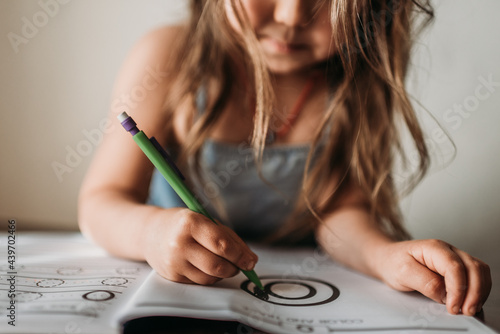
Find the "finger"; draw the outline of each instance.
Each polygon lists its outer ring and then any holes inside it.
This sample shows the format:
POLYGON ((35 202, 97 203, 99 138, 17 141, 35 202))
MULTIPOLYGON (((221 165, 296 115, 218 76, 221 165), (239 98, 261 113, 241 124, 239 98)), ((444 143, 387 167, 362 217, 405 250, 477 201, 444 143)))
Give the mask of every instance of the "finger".
POLYGON ((424 243, 427 246, 421 248, 421 263, 426 266, 431 270, 441 275, 444 279, 446 290, 446 303, 448 312, 452 314, 458 314, 463 303, 467 289, 467 279, 465 266, 461 259, 451 248, 451 246, 444 242, 437 240, 424 243))
POLYGON ((425 266, 415 261, 409 265, 403 272, 404 280, 403 286, 410 291, 415 290, 421 293, 427 297, 439 303, 443 304, 446 299, 446 291, 443 277, 430 270, 425 266))
POLYGON ((478 312, 482 310, 482 306, 487 299, 491 291, 492 287, 492 280, 490 267, 486 264, 485 263, 484 274, 482 278, 483 280, 483 286, 485 287, 483 296, 481 301, 479 305, 478 306, 478 312))
MULTIPOLYGON (((155 268, 155 269, 159 275, 166 279, 170 281, 181 283, 185 283, 189 284, 190 283, 195 283, 189 279, 185 276, 171 271, 165 269, 167 268, 159 267, 157 268, 155 268)), ((186 261, 183 265, 183 267, 185 267, 187 263, 186 261)))
POLYGON ((220 280, 221 280, 221 278, 215 277, 207 274, 200 270, 190 263, 187 263, 182 274, 192 283, 203 285, 210 285, 214 284, 220 280))
POLYGON ((481 269, 478 267, 476 262, 472 259, 470 255, 458 249, 454 248, 453 249, 461 258, 465 266, 467 275, 467 279, 468 285, 467 290, 462 306, 462 313, 466 315, 473 315, 476 313, 477 305, 481 297, 481 269))
POLYGON ((179 283, 192 284, 193 282, 189 279, 183 275, 171 275, 158 272, 159 275, 166 279, 170 281, 179 283))
POLYGON ((211 252, 202 246, 194 242, 189 247, 189 252, 185 256, 187 260, 190 264, 204 273, 212 277, 221 278, 228 278, 233 276, 237 274, 239 270, 236 266, 227 260, 211 252))
POLYGON ((463 314, 471 316, 475 315, 481 309, 482 305, 488 296, 491 287, 488 283, 489 273, 489 268, 485 263, 471 256, 467 253, 454 247, 451 248, 460 256, 465 266, 467 273, 467 278, 468 286, 465 298, 461 308, 463 314))
MULTIPOLYGON (((150 263, 159 275, 170 281, 181 283, 196 284, 209 285, 217 282, 220 278, 208 275, 191 264, 187 259, 192 252, 194 241, 191 242, 185 245, 185 250, 182 254, 176 253, 174 257, 169 257, 163 258, 163 260, 156 264, 150 263)), ((206 249, 205 252, 209 252, 206 249)))
POLYGON ((213 253, 218 255, 232 263, 241 269, 248 270, 253 269, 257 260, 256 255, 251 252, 247 246, 243 246, 240 242, 236 241, 232 235, 222 226, 215 225, 215 224, 207 219, 204 224, 197 224, 193 226, 192 235, 195 241, 213 253))
POLYGON ((485 274, 482 279, 483 279, 483 286, 485 287, 483 291, 484 293, 482 298, 477 307, 477 312, 480 312, 489 295, 491 291, 492 285, 492 280, 490 271, 490 267, 486 265, 485 274))
POLYGON ((225 225, 220 225, 226 232, 248 252, 254 257, 256 263, 258 261, 258 257, 242 239, 229 227, 225 225))

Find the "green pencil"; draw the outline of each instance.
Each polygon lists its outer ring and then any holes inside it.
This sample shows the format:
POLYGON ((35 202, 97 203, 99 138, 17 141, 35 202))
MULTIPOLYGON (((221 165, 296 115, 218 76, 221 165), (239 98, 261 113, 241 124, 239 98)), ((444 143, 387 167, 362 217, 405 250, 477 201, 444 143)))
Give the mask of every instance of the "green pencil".
MULTIPOLYGON (((134 120, 125 112, 117 116, 125 130, 132 134, 134 140, 145 154, 187 206, 191 210, 204 215, 216 224, 218 224, 210 215, 207 211, 199 202, 194 195, 188 188, 184 182, 182 175, 172 160, 167 162, 168 156, 164 156, 161 152, 162 148, 154 138, 149 139, 144 132, 138 129, 134 120)), ((247 271, 241 270, 246 277, 257 286, 261 291, 265 289, 254 270, 247 271)))

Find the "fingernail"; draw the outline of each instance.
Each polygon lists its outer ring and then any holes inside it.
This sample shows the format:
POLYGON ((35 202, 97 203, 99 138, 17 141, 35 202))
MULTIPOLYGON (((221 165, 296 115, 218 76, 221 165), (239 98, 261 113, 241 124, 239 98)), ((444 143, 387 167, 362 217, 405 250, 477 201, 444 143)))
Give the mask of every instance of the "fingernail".
POLYGON ((255 261, 251 260, 250 260, 246 266, 246 270, 251 270, 253 269, 255 265, 255 261))
POLYGON ((442 304, 446 304, 446 297, 445 295, 442 299, 442 304))
POLYGON ((476 306, 472 306, 469 308, 469 312, 472 316, 476 314, 476 306))
POLYGON ((452 307, 452 311, 454 314, 458 314, 460 309, 458 305, 456 305, 452 307))

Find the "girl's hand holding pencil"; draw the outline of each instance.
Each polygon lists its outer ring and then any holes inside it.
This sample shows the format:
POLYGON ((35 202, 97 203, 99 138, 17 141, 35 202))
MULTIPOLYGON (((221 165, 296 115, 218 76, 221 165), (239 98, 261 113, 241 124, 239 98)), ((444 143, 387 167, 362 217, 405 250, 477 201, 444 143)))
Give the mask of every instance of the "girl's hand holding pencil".
POLYGON ((170 280, 183 283, 195 283, 205 285, 212 284, 224 278, 228 278, 236 275, 240 269, 247 270, 253 270, 258 258, 240 238, 229 228, 220 224, 216 225, 209 219, 203 215, 184 208, 170 208, 168 209, 160 209, 154 217, 148 221, 144 252, 147 262, 162 276, 170 280))

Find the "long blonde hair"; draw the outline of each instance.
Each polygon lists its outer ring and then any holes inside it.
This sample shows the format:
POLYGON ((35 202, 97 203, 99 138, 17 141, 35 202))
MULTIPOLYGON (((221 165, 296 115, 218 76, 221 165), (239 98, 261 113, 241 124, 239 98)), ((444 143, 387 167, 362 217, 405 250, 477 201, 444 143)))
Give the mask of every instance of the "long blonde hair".
MULTIPOLYGON (((411 136, 419 157, 418 170, 408 182, 409 191, 421 180, 428 167, 429 158, 423 134, 405 88, 405 82, 412 44, 417 33, 416 20, 422 18, 419 29, 431 21, 433 12, 428 0, 323 0, 322 5, 330 5, 333 31, 333 42, 340 51, 324 64, 324 72, 332 90, 330 102, 315 136, 306 166, 300 197, 290 218, 270 240, 285 242, 299 241, 312 232, 324 213, 335 208, 336 204, 350 187, 358 187, 365 195, 371 215, 387 233, 398 239, 410 237, 402 224, 392 172, 396 153, 406 161, 398 124, 403 123, 411 136), (312 167, 311 160, 316 147, 325 136, 329 137, 312 167)), ((256 160, 260 162, 271 120, 275 117, 274 98, 271 76, 259 48, 256 37, 238 0, 231 0, 231 5, 242 28, 242 33, 236 37, 227 19, 224 0, 191 0, 191 19, 184 36, 179 37, 179 50, 172 64, 177 72, 173 80, 176 91, 168 97, 167 110, 172 113, 180 103, 190 106, 194 123, 182 148, 183 162, 192 156, 196 161, 203 143, 217 122, 234 88, 238 83, 232 73, 243 70, 255 85, 254 89, 256 105, 252 143, 256 160), (200 117, 196 117, 196 93, 208 80, 215 85, 216 97, 200 117)))

